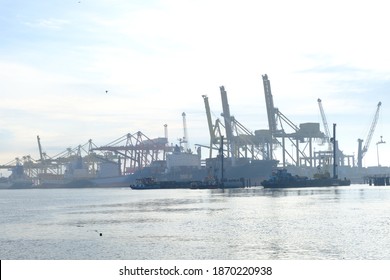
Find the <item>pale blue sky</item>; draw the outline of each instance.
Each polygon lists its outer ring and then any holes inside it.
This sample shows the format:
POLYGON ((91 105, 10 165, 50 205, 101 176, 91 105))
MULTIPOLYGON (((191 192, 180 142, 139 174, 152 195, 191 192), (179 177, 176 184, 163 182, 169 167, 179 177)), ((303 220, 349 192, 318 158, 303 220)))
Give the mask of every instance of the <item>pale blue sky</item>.
MULTIPOLYGON (((103 145, 125 134, 140 131, 152 138, 164 136, 164 124, 168 124, 170 143, 183 136, 181 113, 186 112, 190 144, 208 144, 209 139, 202 95, 207 94, 215 117, 222 112, 219 86, 224 85, 228 93, 231 113, 251 131, 268 128, 261 74, 269 74, 275 105, 296 124, 307 122, 321 122, 317 99, 321 97, 329 124, 337 122, 340 147, 346 154, 357 154, 357 138, 365 138, 378 102, 382 100, 381 116, 369 150, 364 161, 365 165, 376 165, 376 143, 381 135, 390 142, 389 127, 390 51, 388 5, 385 1, 260 1, 190 1, 186 0, 154 1, 97 0, 37 1, 0 0, 0 98, 0 163, 8 162, 17 156, 29 155, 38 159, 36 135, 40 135, 44 150, 51 156, 69 147, 74 147, 91 139, 98 145, 103 145)), ((382 165, 390 165, 388 143, 380 146, 382 165)))

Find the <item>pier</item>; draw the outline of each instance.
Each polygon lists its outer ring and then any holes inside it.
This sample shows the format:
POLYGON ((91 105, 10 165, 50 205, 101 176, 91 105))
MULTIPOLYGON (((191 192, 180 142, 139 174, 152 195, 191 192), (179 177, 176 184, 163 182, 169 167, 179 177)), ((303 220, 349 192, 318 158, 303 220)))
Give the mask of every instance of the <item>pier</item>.
POLYGON ((371 185, 378 186, 389 186, 390 184, 390 175, 371 175, 373 176, 368 176, 364 177, 364 182, 369 184, 371 187, 371 185))

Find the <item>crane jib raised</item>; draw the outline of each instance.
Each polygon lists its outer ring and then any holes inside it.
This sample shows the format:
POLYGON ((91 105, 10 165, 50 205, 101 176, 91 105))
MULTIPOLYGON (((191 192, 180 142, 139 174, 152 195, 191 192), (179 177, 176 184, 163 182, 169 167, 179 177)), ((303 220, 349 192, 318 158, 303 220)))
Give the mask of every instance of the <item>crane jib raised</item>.
POLYGON ((358 167, 362 168, 362 160, 364 156, 368 150, 372 137, 374 133, 377 122, 378 121, 380 108, 382 104, 380 101, 377 105, 377 108, 369 131, 366 138, 365 144, 362 149, 362 146, 361 148, 363 140, 362 139, 358 139, 359 146, 358 147, 358 167))

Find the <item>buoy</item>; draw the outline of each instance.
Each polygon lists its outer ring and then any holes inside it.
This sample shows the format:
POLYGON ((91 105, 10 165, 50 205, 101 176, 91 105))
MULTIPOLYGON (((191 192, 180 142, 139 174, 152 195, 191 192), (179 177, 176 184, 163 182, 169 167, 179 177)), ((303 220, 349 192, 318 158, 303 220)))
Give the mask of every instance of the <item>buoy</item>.
POLYGON ((102 233, 100 233, 100 236, 102 236, 102 233))

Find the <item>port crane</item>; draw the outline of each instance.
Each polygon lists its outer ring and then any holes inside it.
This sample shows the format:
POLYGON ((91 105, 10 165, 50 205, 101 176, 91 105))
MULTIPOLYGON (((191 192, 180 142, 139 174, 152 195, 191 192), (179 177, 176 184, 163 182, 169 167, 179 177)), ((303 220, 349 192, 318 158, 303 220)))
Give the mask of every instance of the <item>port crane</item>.
POLYGON ((323 152, 316 152, 319 156, 320 160, 320 165, 329 165, 332 160, 336 160, 335 162, 339 161, 336 158, 334 154, 332 157, 332 142, 335 146, 336 143, 334 143, 330 133, 326 116, 323 108, 322 101, 319 97, 317 100, 322 120, 325 134, 324 143, 325 141, 328 143, 328 147, 327 151, 323 152))
POLYGON ((271 89, 270 81, 267 74, 262 75, 266 106, 269 126, 269 130, 271 131, 272 135, 280 136, 285 134, 285 129, 284 131, 283 123, 287 124, 291 128, 296 132, 299 132, 300 128, 297 126, 281 112, 278 108, 274 107, 273 97, 271 89), (280 125, 281 129, 278 129, 278 124, 280 125))
POLYGON ((290 158, 296 166, 308 164, 310 166, 314 166, 314 161, 312 144, 312 140, 317 138, 324 139, 324 134, 319 129, 319 124, 308 123, 297 126, 283 114, 282 114, 278 108, 274 107, 273 96, 271 90, 270 81, 267 74, 262 75, 264 90, 267 113, 268 118, 269 132, 271 135, 273 141, 268 144, 269 153, 270 159, 273 159, 273 149, 274 151, 273 143, 282 146, 282 163, 285 168, 287 161, 286 157, 290 158), (287 149, 286 140, 290 142, 295 149, 295 157, 294 152, 287 149), (287 133, 284 128, 284 124, 294 131, 291 133, 287 133), (304 148, 300 148, 300 143, 306 144, 304 148), (308 150, 309 154, 307 157, 304 150, 308 150))
POLYGON ((230 160, 232 165, 235 165, 236 161, 242 161, 242 159, 246 159, 257 160, 261 158, 265 159, 264 152, 263 141, 241 123, 232 115, 231 115, 226 91, 224 86, 220 86, 220 92, 221 96, 223 113, 221 115, 223 118, 223 122, 217 118, 213 126, 210 107, 207 95, 202 95, 204 101, 210 137, 210 146, 206 146, 197 144, 195 146, 209 148, 210 153, 209 158, 212 158, 212 151, 215 150, 221 151, 221 144, 225 148, 222 150, 226 153, 226 157, 230 160), (223 135, 224 132, 226 136, 223 135))
POLYGON ((357 162, 358 168, 362 168, 362 160, 364 156, 368 150, 373 134, 375 130, 376 125, 379 117, 380 108, 382 104, 380 101, 377 105, 377 107, 370 129, 366 138, 365 144, 362 148, 363 139, 358 139, 358 149, 357 162))
MULTIPOLYGON (((320 159, 320 163, 322 162, 328 164, 329 164, 334 157, 332 157, 332 151, 334 146, 334 144, 332 148, 332 136, 331 136, 326 117, 322 104, 322 101, 319 97, 317 100, 319 107, 322 120, 324 128, 325 137, 324 139, 328 144, 328 149, 327 151, 323 151, 315 152, 315 154, 317 154, 320 159)), ((348 166, 350 166, 350 159, 352 159, 352 164, 355 165, 354 162, 354 156, 350 155, 345 155, 339 148, 337 151, 338 158, 337 156, 336 160, 337 164, 341 166, 345 166, 345 160, 349 161, 348 162, 348 166)))

